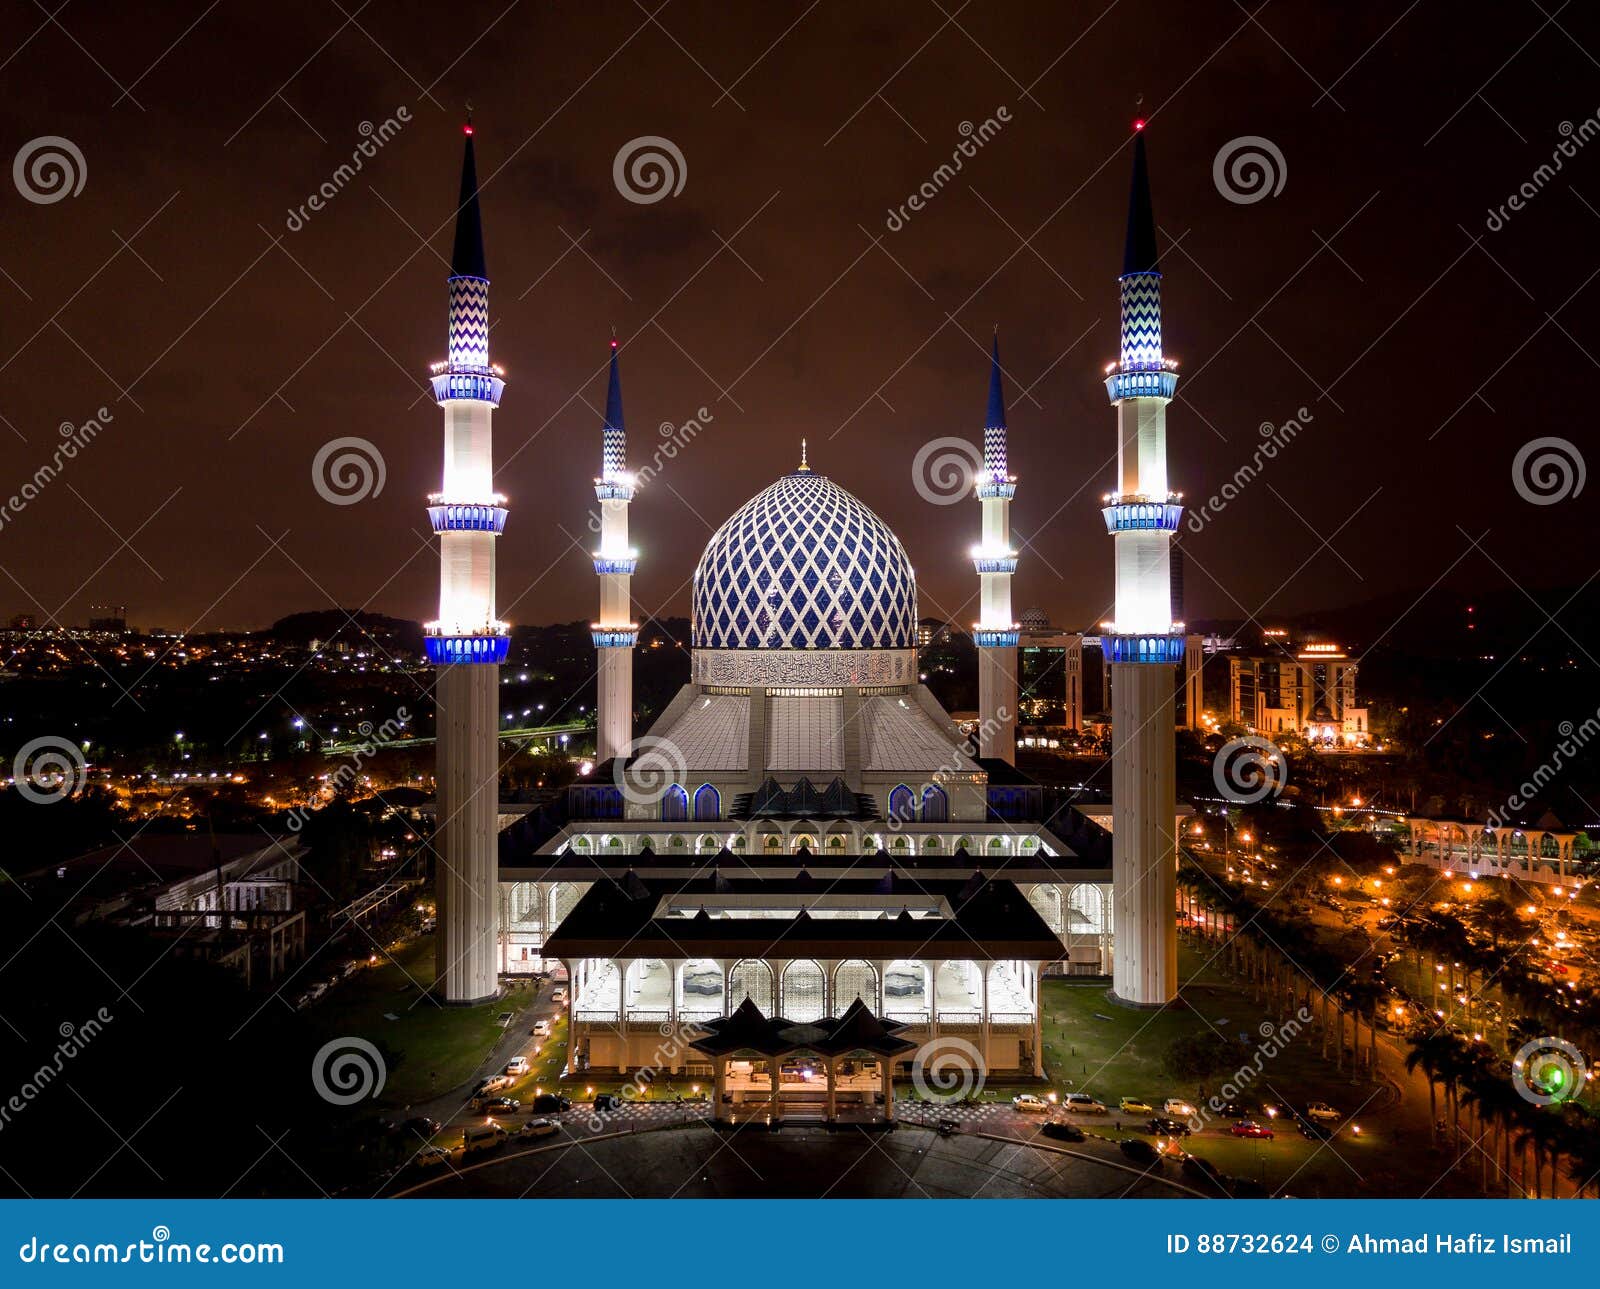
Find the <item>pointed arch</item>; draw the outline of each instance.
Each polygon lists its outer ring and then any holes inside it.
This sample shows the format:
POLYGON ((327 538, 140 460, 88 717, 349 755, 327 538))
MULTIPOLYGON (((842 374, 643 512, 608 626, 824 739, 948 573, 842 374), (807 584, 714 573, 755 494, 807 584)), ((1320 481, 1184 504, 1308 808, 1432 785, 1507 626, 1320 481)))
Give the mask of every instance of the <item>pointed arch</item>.
POLYGON ((694 820, 699 821, 715 821, 720 819, 720 794, 715 787, 708 783, 703 785, 696 791, 694 799, 694 820))
POLYGON ((660 818, 664 821, 684 821, 688 819, 688 800, 686 791, 681 785, 671 784, 662 797, 660 818))
POLYGON ((949 815, 948 796, 940 786, 930 784, 924 787, 921 802, 921 822, 941 823, 948 822, 949 815))
POLYGON ((913 821, 916 816, 915 796, 906 784, 899 784, 888 795, 888 816, 892 821, 897 819, 903 822, 913 821))

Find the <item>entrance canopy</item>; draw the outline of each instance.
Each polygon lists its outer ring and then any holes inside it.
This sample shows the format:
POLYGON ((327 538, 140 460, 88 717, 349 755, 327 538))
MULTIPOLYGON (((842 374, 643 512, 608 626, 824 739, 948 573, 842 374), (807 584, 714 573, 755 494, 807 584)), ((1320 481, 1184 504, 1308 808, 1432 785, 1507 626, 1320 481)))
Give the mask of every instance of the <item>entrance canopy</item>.
POLYGON ((699 1022, 709 1033, 689 1045, 711 1057, 723 1057, 748 1050, 770 1058, 798 1051, 810 1051, 829 1057, 864 1051, 889 1059, 916 1048, 916 1043, 898 1036, 904 1025, 877 1017, 858 997, 841 1017, 821 1019, 811 1023, 797 1023, 782 1017, 767 1017, 748 996, 730 1017, 699 1022))

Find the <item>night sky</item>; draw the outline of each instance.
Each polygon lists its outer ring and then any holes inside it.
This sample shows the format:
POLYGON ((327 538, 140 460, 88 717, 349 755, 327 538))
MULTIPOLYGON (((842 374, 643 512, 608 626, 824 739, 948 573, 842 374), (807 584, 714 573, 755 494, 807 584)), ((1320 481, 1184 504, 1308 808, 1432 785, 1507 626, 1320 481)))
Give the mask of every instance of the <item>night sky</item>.
POLYGON ((598 596, 588 554, 609 328, 620 335, 632 465, 648 463, 662 425, 711 412, 709 425, 633 503, 638 617, 687 612, 689 575, 712 529, 809 449, 811 462, 884 516, 912 553, 925 615, 975 621, 978 504, 928 505, 912 485, 912 458, 931 439, 982 436, 988 337, 997 322, 1008 375, 1020 564, 1013 601, 1079 627, 1106 616, 1113 566, 1098 499, 1113 486, 1114 417, 1099 380, 1116 349, 1116 300, 1135 116, 1146 118, 1164 281, 1166 351, 1183 363, 1168 421, 1173 485, 1199 504, 1256 451, 1259 425, 1311 413, 1304 430, 1202 533, 1185 535, 1189 619, 1285 614, 1444 585, 1575 587, 1594 572, 1590 491, 1544 506, 1518 495, 1512 462, 1530 439, 1557 435, 1591 455, 1600 284, 1600 32, 1583 3, 1135 3, 541 3, 221 3, 9 5, 1 78, 6 158, 42 135, 70 139, 85 159, 82 191, 49 204, 0 191, 0 495, 13 494, 56 450, 59 426, 111 411, 105 430, 0 529, 0 612, 80 625, 94 602, 125 603, 135 625, 258 627, 287 612, 335 604, 421 619, 435 615, 438 564, 422 501, 439 483, 441 418, 422 381, 445 347, 445 286, 466 103, 474 110, 494 318, 492 353, 509 377, 496 428, 497 479, 512 508, 499 549, 499 611, 514 624, 592 618, 598 596), (344 435, 369 439, 385 462, 382 493, 338 507, 312 487, 317 450, 344 435), (670 139, 687 163, 682 192, 648 204, 626 200, 612 180, 618 150, 642 135, 670 139), (1213 178, 1218 152, 1245 135, 1263 137, 1283 156, 1282 190, 1251 203, 1227 200, 1213 178), (1001 127, 898 232, 885 222, 989 118, 1001 127), (290 217, 389 118, 400 127, 318 213, 290 217), (1524 210, 1489 217, 1526 184, 1524 210), (1559 172, 1534 178, 1567 138, 1559 172))

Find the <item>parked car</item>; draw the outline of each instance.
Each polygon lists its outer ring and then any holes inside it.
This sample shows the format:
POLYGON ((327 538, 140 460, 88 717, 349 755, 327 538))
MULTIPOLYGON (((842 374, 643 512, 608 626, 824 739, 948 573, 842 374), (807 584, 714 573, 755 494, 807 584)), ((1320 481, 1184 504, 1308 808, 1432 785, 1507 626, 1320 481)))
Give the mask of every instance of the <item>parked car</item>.
POLYGON ((485 1123, 469 1125, 464 1129, 463 1140, 464 1153, 469 1155, 497 1148, 507 1140, 508 1134, 505 1128, 491 1120, 485 1123))
POLYGON ((1061 1121, 1046 1122, 1041 1129, 1042 1135, 1049 1138, 1071 1142, 1082 1142, 1086 1140, 1086 1134, 1083 1129, 1072 1123, 1061 1121))
POLYGON ((1185 1137, 1190 1135, 1191 1131, 1187 1124, 1181 1121, 1160 1117, 1153 1117, 1146 1122, 1146 1129, 1154 1135, 1168 1137, 1185 1137))
POLYGON ((401 1126, 403 1132, 425 1138, 430 1138, 440 1132, 442 1126, 439 1121, 423 1116, 418 1116, 405 1121, 401 1126))
POLYGON ((1155 1113, 1153 1107, 1141 1099, 1135 1097, 1123 1096, 1119 1102, 1119 1110, 1123 1113, 1141 1115, 1151 1115, 1155 1113))
POLYGON ((530 1068, 529 1059, 525 1056, 518 1056, 511 1059, 507 1064, 504 1070, 505 1075, 515 1077, 525 1076, 530 1068))
POLYGON ((550 1119, 542 1118, 530 1121, 524 1126, 521 1135, 525 1137, 541 1138, 557 1134, 560 1127, 550 1119))
POLYGON ((1165 1116, 1184 1119, 1193 1118, 1197 1112, 1193 1104, 1181 1098, 1167 1098, 1162 1102, 1161 1113, 1165 1116))
POLYGON ((1150 1142, 1142 1138, 1128 1138, 1121 1141, 1120 1148, 1123 1154, 1136 1163, 1145 1164, 1155 1163, 1159 1158, 1157 1151, 1150 1142))
POLYGON ((1050 1107, 1043 1099, 1034 1094, 1024 1093, 1013 1096, 1012 1103, 1013 1109, 1020 1113, 1048 1113, 1050 1107))
POLYGON ((593 1101, 593 1108, 595 1112, 600 1113, 612 1112, 621 1109, 623 1103, 618 1096, 608 1093, 601 1093, 596 1095, 593 1101))
POLYGON ((474 1090, 474 1096, 481 1096, 494 1093, 505 1087, 509 1086, 513 1081, 510 1076, 503 1074, 497 1074, 480 1080, 474 1090))
POLYGON ((548 1037, 551 1031, 551 1026, 549 1021, 544 1018, 535 1022, 531 1031, 532 1035, 539 1037, 548 1037))
POLYGON ((1296 1125, 1301 1135, 1311 1139, 1325 1141, 1331 1139, 1332 1131, 1321 1123, 1305 1117, 1297 1117, 1296 1125))
POLYGON ((1217 1109, 1217 1113, 1220 1117, 1230 1119, 1241 1119, 1255 1117, 1256 1113, 1247 1103, 1232 1101, 1226 1101, 1217 1109))
POLYGON ((429 1169, 439 1167, 445 1164, 450 1160, 452 1152, 444 1147, 429 1145, 422 1148, 411 1161, 412 1166, 419 1169, 429 1169))
POLYGON ((1244 1138, 1272 1139, 1274 1135, 1273 1130, 1253 1120, 1245 1119, 1234 1123, 1230 1130, 1233 1136, 1244 1138))
POLYGON ((492 1114, 504 1113, 508 1114, 517 1112, 521 1107, 521 1103, 517 1098, 498 1097, 487 1100, 482 1107, 483 1111, 492 1114))
POLYGON ((1341 1113, 1326 1103, 1319 1101, 1314 1101, 1307 1104, 1306 1109, 1306 1116, 1319 1123, 1337 1122, 1343 1118, 1341 1113))
POLYGON ((552 994, 552 1002, 558 1005, 564 1005, 568 1000, 568 991, 564 988, 556 988, 552 994))
POLYGON ((1104 1102, 1092 1096, 1082 1093, 1068 1093, 1063 1099, 1063 1108, 1069 1112, 1104 1115, 1110 1112, 1104 1102))
POLYGON ((567 1097, 552 1093, 543 1093, 536 1096, 531 1105, 531 1110, 536 1113, 544 1114, 566 1112, 571 1106, 571 1101, 567 1097))

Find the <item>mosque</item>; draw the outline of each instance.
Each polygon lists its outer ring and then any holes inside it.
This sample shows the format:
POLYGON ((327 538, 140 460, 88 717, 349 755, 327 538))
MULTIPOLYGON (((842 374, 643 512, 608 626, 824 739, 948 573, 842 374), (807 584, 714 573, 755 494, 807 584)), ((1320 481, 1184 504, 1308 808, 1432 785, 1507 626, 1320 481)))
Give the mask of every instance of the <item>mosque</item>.
POLYGON ((596 772, 568 790, 563 819, 535 843, 495 811, 495 693, 508 630, 494 618, 493 553, 508 514, 491 481, 490 419, 505 383, 488 358, 488 284, 470 125, 450 286, 450 357, 433 378, 446 421, 445 484, 429 508, 442 544, 441 621, 428 625, 429 656, 440 668, 438 875, 440 995, 464 1004, 492 997, 503 979, 560 966, 570 980, 568 1074, 650 1068, 716 1083, 719 1118, 752 1099, 776 1116, 810 1103, 832 1118, 850 1103, 893 1113, 889 1085, 934 1045, 983 1073, 1043 1074, 1041 980, 1049 973, 1109 978, 1117 1002, 1159 1006, 1175 996, 1175 822, 1172 683, 1184 638, 1170 611, 1166 550, 1182 507, 1165 490, 1164 410, 1176 378, 1160 351, 1159 293, 1143 136, 1137 138, 1123 295, 1122 356, 1105 383, 1118 414, 1120 489, 1103 510, 1117 550, 1118 623, 1102 628, 1124 728, 1109 811, 1046 810, 1046 792, 1013 767, 1019 625, 1012 619, 1011 476, 1003 366, 995 338, 974 494, 982 516, 972 561, 980 586, 978 731, 966 736, 918 677, 916 572, 901 539, 866 505, 799 453, 795 468, 755 492, 710 538, 693 575, 690 679, 644 735, 633 731, 630 508, 633 498, 617 341, 612 342, 598 477, 600 617, 593 627, 599 689, 596 772))

